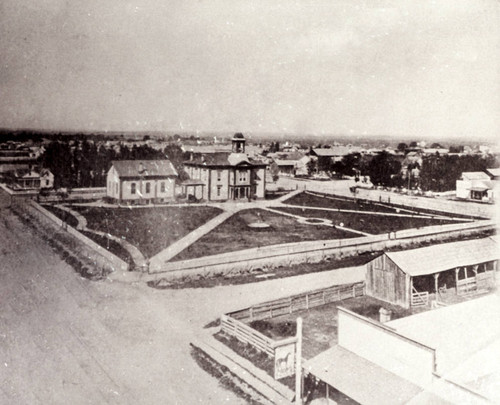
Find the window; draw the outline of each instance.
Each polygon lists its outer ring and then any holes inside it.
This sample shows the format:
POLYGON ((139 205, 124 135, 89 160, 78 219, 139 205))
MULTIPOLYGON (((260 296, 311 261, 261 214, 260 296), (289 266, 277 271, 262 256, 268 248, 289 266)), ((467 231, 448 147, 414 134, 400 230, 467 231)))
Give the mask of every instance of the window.
POLYGON ((131 183, 131 194, 136 194, 136 183, 131 183))
POLYGON ((118 194, 118 183, 115 183, 115 193, 118 194))
POLYGON ((160 185, 160 190, 163 194, 165 191, 165 182, 161 182, 160 185))
POLYGON ((149 182, 146 183, 146 188, 145 192, 148 193, 152 192, 151 191, 151 186, 149 182))
POLYGON ((239 178, 240 182, 242 182, 246 181, 246 171, 240 171, 239 174, 239 178))
POLYGON ((47 178, 45 181, 45 185, 48 186, 49 185, 49 181, 47 178))

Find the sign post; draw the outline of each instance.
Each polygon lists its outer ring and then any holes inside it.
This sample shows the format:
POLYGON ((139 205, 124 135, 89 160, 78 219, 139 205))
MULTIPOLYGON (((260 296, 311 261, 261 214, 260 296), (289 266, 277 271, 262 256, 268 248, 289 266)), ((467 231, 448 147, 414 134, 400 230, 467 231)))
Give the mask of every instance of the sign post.
POLYGON ((295 404, 302 405, 302 386, 301 388, 302 382, 301 356, 302 346, 302 318, 298 316, 297 321, 297 325, 296 334, 297 338, 296 349, 296 369, 295 371, 296 377, 295 392, 296 390, 295 399, 295 404))

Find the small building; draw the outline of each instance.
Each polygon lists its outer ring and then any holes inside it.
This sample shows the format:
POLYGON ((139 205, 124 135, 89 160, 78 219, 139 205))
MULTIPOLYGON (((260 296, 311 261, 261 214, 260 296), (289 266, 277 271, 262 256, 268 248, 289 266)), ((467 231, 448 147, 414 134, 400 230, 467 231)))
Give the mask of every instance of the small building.
POLYGON ((140 204, 157 203, 166 202, 175 198, 175 186, 178 176, 177 172, 172 164, 169 160, 125 160, 121 161, 113 161, 107 175, 107 190, 106 195, 113 201, 121 203, 140 204))
POLYGON ((440 244, 422 248, 393 252, 388 252, 367 263, 365 280, 366 286, 366 294, 378 299, 407 308, 414 306, 427 305, 429 301, 429 296, 433 294, 436 300, 443 300, 447 294, 461 295, 487 290, 495 285, 495 280, 500 253, 496 242, 492 237, 480 239, 440 244))
POLYGON ((414 404, 485 404, 500 403, 500 393, 498 389, 500 378, 500 323, 498 317, 500 306, 500 295, 490 294, 483 297, 452 305, 381 323, 340 307, 338 309, 338 344, 304 363, 304 372, 322 383, 322 394, 326 397, 347 397, 346 401, 364 404, 389 404, 393 405, 414 404))
POLYGON ((493 202, 494 198, 493 193, 493 185, 490 176, 484 172, 463 172, 461 179, 456 181, 456 197, 461 199, 476 200, 487 202, 493 202))
POLYGON ((31 169, 26 170, 19 170, 14 173, 13 184, 16 189, 28 190, 49 189, 53 188, 54 182, 54 176, 50 170, 46 169, 42 169, 40 173, 31 169))
POLYGON ((242 199, 261 198, 265 197, 265 181, 267 163, 249 157, 245 152, 245 137, 240 133, 236 133, 232 139, 232 152, 219 152, 196 154, 193 153, 190 160, 184 162, 185 169, 191 180, 195 180, 201 182, 206 186, 202 188, 203 199, 210 201, 241 200, 242 199))

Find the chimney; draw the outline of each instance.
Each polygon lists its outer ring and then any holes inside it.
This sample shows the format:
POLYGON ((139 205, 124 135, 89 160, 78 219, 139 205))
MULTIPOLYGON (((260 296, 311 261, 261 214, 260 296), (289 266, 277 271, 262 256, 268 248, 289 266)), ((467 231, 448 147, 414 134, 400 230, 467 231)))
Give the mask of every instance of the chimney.
POLYGON ((392 311, 389 310, 382 307, 381 307, 379 311, 379 319, 380 323, 385 323, 391 320, 392 311))

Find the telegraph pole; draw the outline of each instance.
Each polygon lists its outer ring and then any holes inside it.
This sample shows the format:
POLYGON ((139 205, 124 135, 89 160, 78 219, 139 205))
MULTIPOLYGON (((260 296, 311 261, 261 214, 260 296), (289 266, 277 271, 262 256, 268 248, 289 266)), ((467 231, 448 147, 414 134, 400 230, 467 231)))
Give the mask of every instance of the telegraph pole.
POLYGON ((301 363, 302 363, 301 359, 302 345, 302 318, 298 316, 297 321, 297 326, 296 335, 297 339, 296 348, 296 369, 295 373, 296 377, 295 392, 296 390, 295 397, 295 404, 302 405, 302 367, 301 363))

